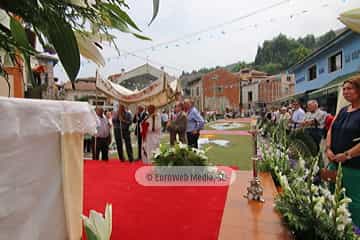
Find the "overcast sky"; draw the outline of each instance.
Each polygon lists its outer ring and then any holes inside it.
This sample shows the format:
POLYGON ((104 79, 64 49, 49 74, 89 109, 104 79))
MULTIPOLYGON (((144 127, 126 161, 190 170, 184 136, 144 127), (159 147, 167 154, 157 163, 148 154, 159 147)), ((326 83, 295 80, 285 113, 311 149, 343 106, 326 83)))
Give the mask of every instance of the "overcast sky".
MULTIPOLYGON (((353 8, 360 7, 360 0, 290 0, 284 4, 245 18, 242 17, 253 12, 284 1, 280 0, 167 0, 161 0, 159 14, 151 26, 147 26, 152 14, 152 0, 126 0, 130 7, 129 14, 143 31, 145 35, 151 37, 153 41, 145 41, 137 39, 130 35, 115 32, 118 49, 137 54, 137 57, 124 53, 119 57, 113 47, 105 45, 102 52, 107 62, 105 67, 99 70, 103 76, 120 72, 123 67, 126 71, 143 64, 147 61, 157 67, 164 66, 166 71, 176 76, 180 75, 182 70, 190 71, 204 67, 211 67, 227 65, 241 60, 249 62, 254 60, 258 46, 265 40, 269 40, 281 33, 291 37, 296 38, 311 34, 318 36, 332 29, 344 27, 337 19, 340 13, 353 8), (240 19, 232 23, 180 41, 143 51, 144 48, 150 48, 155 45, 172 40, 182 38, 186 35, 216 26, 234 19, 240 19)), ((82 59, 82 64, 79 77, 95 76, 96 65, 89 63, 86 59, 82 59)), ((68 79, 59 63, 55 70, 55 75, 64 82, 68 79)))

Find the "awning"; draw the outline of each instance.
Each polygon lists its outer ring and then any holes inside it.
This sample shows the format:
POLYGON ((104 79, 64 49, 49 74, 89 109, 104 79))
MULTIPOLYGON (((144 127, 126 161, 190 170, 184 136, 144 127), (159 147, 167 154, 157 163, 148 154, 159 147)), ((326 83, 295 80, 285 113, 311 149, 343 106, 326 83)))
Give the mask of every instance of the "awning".
POLYGON ((339 20, 343 23, 353 31, 359 33, 360 33, 360 8, 359 8, 348 11, 344 12, 345 13, 340 14, 339 20))
POLYGON ((123 104, 128 105, 135 104, 154 105, 157 107, 161 107, 176 100, 176 96, 181 93, 180 85, 177 80, 172 81, 168 82, 164 74, 160 78, 147 87, 139 91, 132 91, 118 84, 114 83, 110 80, 102 79, 99 76, 96 81, 96 88, 98 89, 107 95, 112 97, 117 100, 123 104))
POLYGON ((353 72, 336 78, 323 86, 323 87, 317 90, 310 93, 309 92, 309 97, 313 98, 317 98, 319 97, 328 95, 339 91, 339 86, 340 88, 345 80, 358 74, 360 73, 356 72, 353 72))
POLYGON ((340 86, 342 86, 342 83, 338 83, 338 84, 331 85, 327 87, 319 89, 310 93, 309 92, 309 97, 312 98, 317 98, 319 97, 328 95, 332 93, 338 92, 340 86))
POLYGON ((291 95, 281 98, 280 98, 273 102, 276 103, 281 103, 291 100, 299 99, 300 98, 306 96, 307 92, 303 92, 299 93, 291 95))

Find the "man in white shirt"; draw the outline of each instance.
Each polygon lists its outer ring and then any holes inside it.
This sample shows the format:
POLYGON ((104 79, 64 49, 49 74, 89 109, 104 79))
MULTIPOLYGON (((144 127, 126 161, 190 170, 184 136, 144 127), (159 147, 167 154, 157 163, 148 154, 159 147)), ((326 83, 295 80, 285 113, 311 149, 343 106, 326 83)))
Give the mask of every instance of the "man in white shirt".
POLYGON ((292 115, 291 121, 292 123, 292 127, 293 129, 297 129, 300 128, 302 123, 303 123, 305 116, 305 112, 301 107, 298 101, 294 101, 292 105, 293 105, 294 111, 292 115))
POLYGON ((100 151, 101 153, 101 159, 104 160, 108 160, 109 143, 110 131, 110 125, 108 120, 106 116, 104 116, 102 108, 97 107, 96 109, 97 119, 97 129, 95 151, 95 155, 94 159, 99 161, 100 157, 100 151))
POLYGON ((308 111, 305 115, 304 121, 301 125, 305 128, 305 132, 306 132, 313 138, 317 145, 319 151, 320 142, 324 132, 325 122, 325 118, 326 120, 327 113, 319 109, 318 102, 315 100, 309 100, 307 104, 308 111))

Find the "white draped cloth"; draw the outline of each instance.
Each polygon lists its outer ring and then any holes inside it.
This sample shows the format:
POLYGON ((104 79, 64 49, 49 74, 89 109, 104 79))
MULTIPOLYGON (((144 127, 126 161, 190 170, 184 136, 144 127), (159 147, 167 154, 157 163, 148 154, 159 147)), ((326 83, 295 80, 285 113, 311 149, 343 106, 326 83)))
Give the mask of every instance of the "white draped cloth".
POLYGON ((155 113, 155 128, 153 132, 153 117, 151 116, 146 120, 149 124, 148 131, 146 135, 146 137, 143 141, 142 148, 142 158, 143 162, 147 164, 151 163, 151 159, 153 155, 155 150, 159 147, 160 143, 161 131, 161 118, 159 113, 155 113))
POLYGON ((83 197, 83 159, 82 146, 84 133, 96 134, 96 122, 95 113, 87 103, 4 98, 0 98, 0 240, 26 240, 30 239, 43 240, 80 240, 82 233, 82 224, 81 220, 83 197))

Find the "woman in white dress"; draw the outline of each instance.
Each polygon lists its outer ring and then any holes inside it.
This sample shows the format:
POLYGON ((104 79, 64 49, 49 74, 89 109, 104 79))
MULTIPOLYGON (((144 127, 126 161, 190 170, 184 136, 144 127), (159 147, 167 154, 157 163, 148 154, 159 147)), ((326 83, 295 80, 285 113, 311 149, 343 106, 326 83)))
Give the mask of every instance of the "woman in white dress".
POLYGON ((161 122, 160 114, 156 112, 155 106, 153 105, 149 105, 148 108, 148 117, 142 124, 142 135, 143 139, 142 154, 142 158, 143 162, 147 164, 151 163, 151 159, 153 155, 153 151, 154 151, 158 148, 160 144, 161 122))

